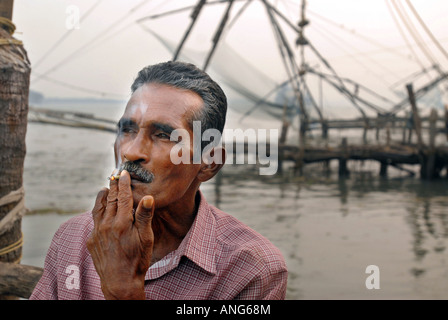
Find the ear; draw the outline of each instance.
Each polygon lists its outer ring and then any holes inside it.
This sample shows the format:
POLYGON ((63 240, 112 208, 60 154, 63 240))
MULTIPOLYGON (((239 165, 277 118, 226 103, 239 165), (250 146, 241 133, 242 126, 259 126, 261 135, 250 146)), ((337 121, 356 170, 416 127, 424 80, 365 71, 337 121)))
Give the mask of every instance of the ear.
POLYGON ((226 151, 224 147, 220 146, 212 148, 210 151, 205 152, 202 157, 201 167, 197 177, 202 183, 209 180, 215 176, 223 166, 226 160, 226 151))

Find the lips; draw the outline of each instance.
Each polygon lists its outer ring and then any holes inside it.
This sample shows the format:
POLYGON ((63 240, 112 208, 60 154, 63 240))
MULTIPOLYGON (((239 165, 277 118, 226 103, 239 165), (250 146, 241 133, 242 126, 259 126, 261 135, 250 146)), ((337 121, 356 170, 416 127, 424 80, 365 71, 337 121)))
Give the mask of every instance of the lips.
POLYGON ((143 182, 142 179, 143 178, 141 178, 137 175, 134 173, 129 173, 132 181, 134 182, 135 181, 139 182, 143 182))

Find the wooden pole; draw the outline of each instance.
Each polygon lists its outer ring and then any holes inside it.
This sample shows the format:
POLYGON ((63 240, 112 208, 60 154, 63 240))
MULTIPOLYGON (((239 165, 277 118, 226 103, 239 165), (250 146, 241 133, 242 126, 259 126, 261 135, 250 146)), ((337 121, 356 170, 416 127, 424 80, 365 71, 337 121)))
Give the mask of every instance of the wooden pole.
POLYGON ((422 138, 421 127, 421 121, 417 107, 415 98, 413 90, 413 85, 409 83, 406 87, 408 92, 410 104, 411 104, 413 116, 413 124, 417 135, 418 147, 420 151, 424 146, 422 138))
POLYGON ((218 43, 220 39, 225 26, 228 20, 232 6, 234 2, 234 0, 228 0, 229 2, 226 11, 223 16, 221 20, 220 24, 214 36, 213 40, 213 44, 211 49, 206 58, 203 68, 204 72, 206 70, 217 47, 218 43))
POLYGON ((444 129, 445 127, 445 131, 447 142, 448 140, 448 105, 445 105, 444 116, 445 124, 444 129))
POLYGON ((424 166, 422 166, 422 178, 428 179, 432 179, 438 177, 439 173, 437 168, 436 159, 436 155, 435 140, 437 132, 436 125, 437 119, 438 117, 436 109, 432 109, 430 114, 430 118, 429 120, 430 124, 429 135, 429 148, 426 155, 424 160, 425 162, 424 166))
POLYGON ((437 133, 437 129, 436 125, 438 118, 437 110, 433 109, 432 109, 430 114, 429 123, 429 147, 430 151, 434 151, 435 149, 435 142, 437 133))
POLYGON ((385 177, 387 176, 388 164, 386 161, 381 161, 380 164, 380 175, 381 177, 385 177))
POLYGON ((410 121, 410 116, 408 112, 406 112, 405 119, 403 122, 402 130, 403 128, 402 135, 402 144, 405 144, 406 142, 406 134, 408 127, 408 125, 410 121))
POLYGON ((347 138, 344 137, 341 142, 341 146, 340 147, 342 154, 340 158, 339 159, 339 171, 338 169, 339 178, 345 178, 349 176, 349 172, 347 168, 347 164, 348 150, 347 138))
POLYGON ((380 117, 382 116, 378 113, 377 115, 376 130, 376 141, 379 141, 379 137, 380 127, 382 125, 380 117))
POLYGON ((287 118, 287 101, 285 101, 283 108, 283 115, 281 133, 279 138, 279 142, 278 167, 280 174, 283 170, 284 146, 286 143, 287 134, 290 123, 288 119, 287 118))
POLYGON ((176 50, 172 60, 174 61, 177 60, 180 53, 184 44, 188 37, 192 29, 196 22, 200 12, 205 4, 206 0, 199 0, 199 1, 196 6, 191 15, 192 20, 189 27, 186 31, 181 41, 176 50))
MULTIPOLYGON (((12 263, 19 263, 21 259, 23 239, 21 228, 21 217, 26 211, 24 204, 23 177, 24 160, 26 152, 25 140, 27 125, 29 85, 31 68, 27 55, 21 42, 12 37, 15 27, 11 21, 13 1, 2 1, 0 8, 1 17, 0 22, 0 75, 0 173, 2 179, 0 186, 0 261, 12 263)), ((12 298, 2 295, 0 299, 8 299, 12 298)))

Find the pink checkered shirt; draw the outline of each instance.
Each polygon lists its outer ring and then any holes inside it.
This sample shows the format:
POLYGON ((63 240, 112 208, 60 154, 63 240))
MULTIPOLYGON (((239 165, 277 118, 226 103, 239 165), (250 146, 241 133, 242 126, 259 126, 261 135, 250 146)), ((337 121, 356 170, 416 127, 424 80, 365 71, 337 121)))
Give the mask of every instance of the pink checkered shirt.
MULTIPOLYGON (((201 199, 197 215, 189 231, 177 249, 150 267, 145 275, 145 291, 147 299, 200 300, 255 299, 284 299, 286 294, 287 270, 282 254, 271 242, 233 217, 208 204, 201 192, 201 199)), ((55 234, 46 257, 43 275, 29 299, 64 299, 68 300, 89 299, 104 299, 99 278, 90 255, 86 247, 86 242, 93 228, 93 220, 90 212, 77 216, 62 224, 55 234)))

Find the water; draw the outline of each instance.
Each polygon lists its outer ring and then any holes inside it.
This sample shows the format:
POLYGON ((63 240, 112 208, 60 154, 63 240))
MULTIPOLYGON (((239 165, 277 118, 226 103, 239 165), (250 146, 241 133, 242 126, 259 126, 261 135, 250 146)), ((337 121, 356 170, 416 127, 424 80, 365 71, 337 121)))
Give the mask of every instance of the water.
MULTIPOLYGON (((268 238, 282 251, 289 269, 287 299, 448 299, 448 215, 448 183, 447 179, 431 182, 424 182, 392 170, 389 179, 378 178, 378 166, 370 161, 363 164, 351 163, 352 174, 349 179, 339 180, 335 173, 327 175, 320 165, 306 166, 304 177, 293 177, 287 167, 283 174, 275 176, 260 176, 255 165, 239 165, 225 166, 221 175, 203 185, 202 190, 210 203, 233 215, 268 238), (365 268, 370 265, 377 265, 380 271, 380 289, 367 289, 365 283, 368 275, 365 268)), ((100 188, 107 185, 107 178, 114 166, 112 147, 115 136, 111 133, 30 123, 28 129, 24 180, 27 207, 35 214, 24 216, 23 229, 25 240, 22 264, 43 266, 44 258, 52 237, 58 226, 74 215, 90 209, 100 188)), ((112 118, 118 117, 123 105, 97 105, 95 109, 112 118)))

